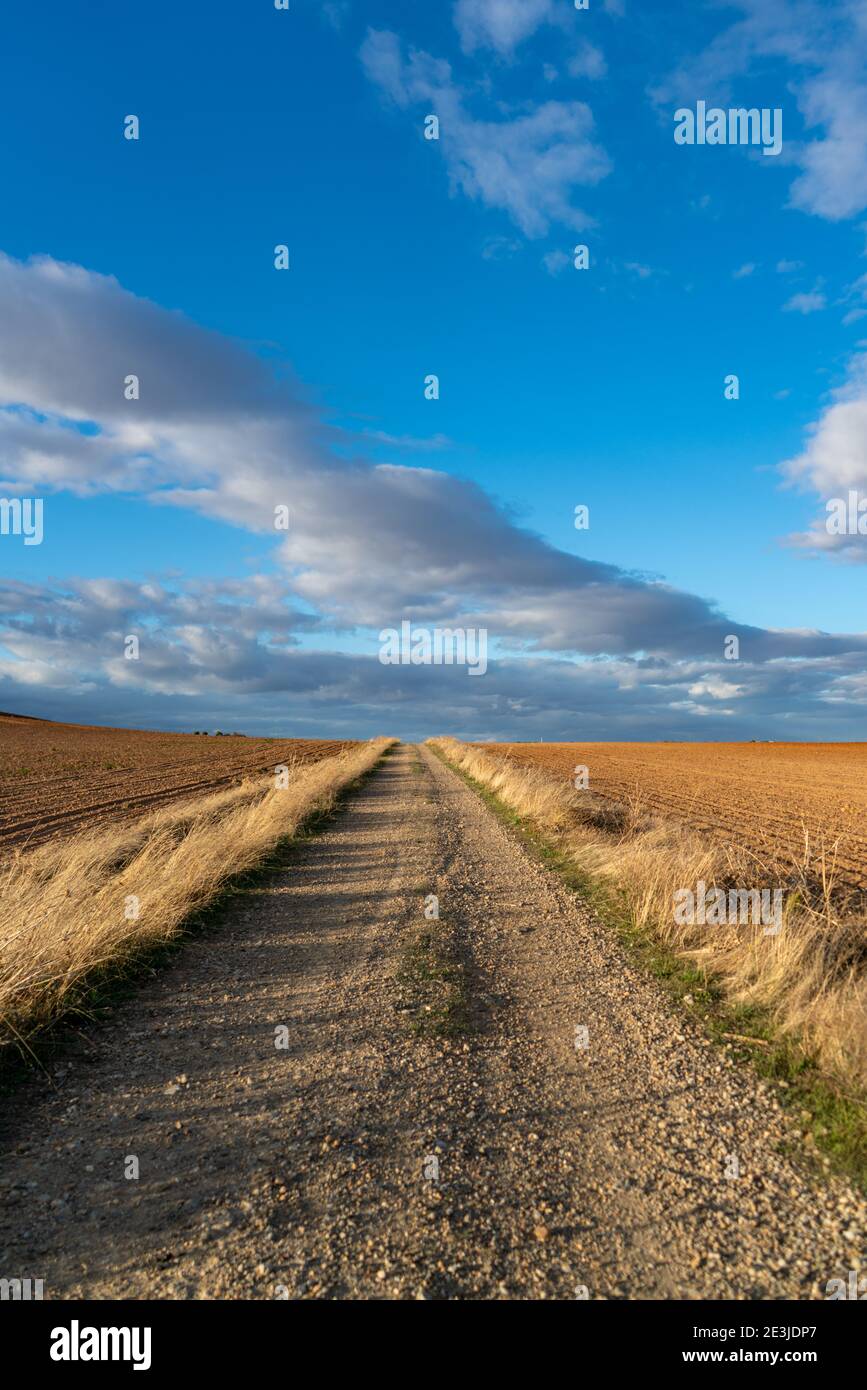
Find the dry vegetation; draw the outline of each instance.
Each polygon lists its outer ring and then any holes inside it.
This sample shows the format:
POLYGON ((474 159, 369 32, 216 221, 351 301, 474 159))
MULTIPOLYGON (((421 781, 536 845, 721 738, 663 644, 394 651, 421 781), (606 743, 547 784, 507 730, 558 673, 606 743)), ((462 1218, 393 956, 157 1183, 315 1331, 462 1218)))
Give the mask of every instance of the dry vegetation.
POLYGON ((275 844, 298 831, 311 816, 328 808, 342 789, 372 767, 392 741, 381 738, 309 764, 295 765, 286 788, 277 789, 273 775, 168 807, 112 829, 94 830, 59 837, 32 850, 10 852, 0 866, 0 1046, 22 1041, 53 1018, 79 1005, 90 981, 106 970, 119 971, 131 960, 174 939, 189 915, 209 903, 231 877, 253 867, 275 844))
POLYGON ((535 746, 523 745, 529 756, 520 763, 490 750, 445 739, 434 741, 450 761, 536 827, 584 873, 616 894, 636 927, 651 931, 678 955, 691 961, 717 983, 732 1002, 769 1011, 777 1030, 810 1053, 826 1073, 861 1093, 867 1085, 867 921, 864 894, 835 878, 832 854, 809 871, 739 842, 721 840, 650 813, 634 796, 621 804, 572 787, 570 783, 533 763, 535 746), (677 925, 672 911, 675 890, 694 887, 700 880, 723 889, 785 887, 783 929, 774 936, 753 925, 677 925))
POLYGON ((277 764, 297 765, 315 762, 357 745, 354 741, 250 738, 239 735, 210 736, 121 729, 60 723, 0 713, 0 845, 32 844, 96 824, 135 817, 174 800, 232 785, 251 775, 268 772, 277 764))
POLYGON ((766 859, 783 862, 818 877, 827 865, 838 880, 867 888, 867 743, 834 744, 786 743, 613 743, 488 744, 475 746, 519 763, 548 770, 571 783, 575 766, 587 766, 592 790, 621 804, 637 800, 645 809, 683 822, 721 841, 738 841, 766 859))

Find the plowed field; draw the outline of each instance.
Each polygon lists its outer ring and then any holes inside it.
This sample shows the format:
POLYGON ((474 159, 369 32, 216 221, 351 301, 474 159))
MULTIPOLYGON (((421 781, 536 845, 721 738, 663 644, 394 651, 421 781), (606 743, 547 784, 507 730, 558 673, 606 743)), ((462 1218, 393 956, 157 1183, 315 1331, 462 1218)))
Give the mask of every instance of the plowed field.
POLYGON ((66 724, 0 714, 0 846, 34 843, 102 821, 110 821, 142 814, 175 799, 209 792, 252 775, 272 772, 276 764, 311 763, 356 745, 355 741, 256 738, 151 732, 66 724))
POLYGON ((591 790, 616 801, 636 799, 652 811, 753 848, 761 856, 796 865, 807 862, 816 872, 824 855, 829 864, 835 855, 840 879, 867 887, 867 743, 835 744, 784 743, 766 744, 613 743, 484 744, 476 746, 506 755, 516 762, 539 766, 571 780, 576 766, 587 766, 591 790))

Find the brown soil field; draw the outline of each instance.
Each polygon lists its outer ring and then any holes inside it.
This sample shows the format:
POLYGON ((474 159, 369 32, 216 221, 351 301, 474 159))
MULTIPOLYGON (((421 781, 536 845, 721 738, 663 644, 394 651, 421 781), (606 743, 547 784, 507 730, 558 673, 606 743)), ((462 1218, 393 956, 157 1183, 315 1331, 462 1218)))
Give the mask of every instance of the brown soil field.
POLYGON ((667 818, 682 821, 702 831, 746 845, 764 859, 808 867, 814 873, 836 861, 837 879, 867 888, 867 743, 830 744, 810 743, 551 743, 475 744, 520 763, 542 767, 572 781, 576 766, 588 767, 590 790, 617 802, 633 802, 667 818))
POLYGON ((356 746, 358 741, 254 738, 238 735, 214 736, 132 730, 60 723, 0 713, 0 847, 35 843, 95 824, 133 817, 180 798, 196 796, 255 775, 272 772, 276 765, 308 764, 356 746))

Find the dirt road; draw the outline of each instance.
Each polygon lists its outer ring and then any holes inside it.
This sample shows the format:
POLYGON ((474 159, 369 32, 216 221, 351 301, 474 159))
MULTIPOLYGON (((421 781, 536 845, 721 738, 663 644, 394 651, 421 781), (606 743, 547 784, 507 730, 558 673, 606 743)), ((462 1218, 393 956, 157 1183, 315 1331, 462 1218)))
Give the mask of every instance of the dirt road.
POLYGON ((400 746, 323 833, 294 850, 287 866, 255 889, 219 932, 192 939, 170 966, 123 1005, 48 1082, 34 1079, 5 1105, 0 1166, 0 1276, 44 1278, 46 1298, 163 1298, 813 1298, 864 1258, 866 1204, 843 1184, 823 1186, 783 1152, 791 1135, 771 1096, 701 1039, 572 896, 529 858, 472 792, 427 750, 400 746), (413 1030, 412 988, 400 977, 429 892, 439 896, 441 927, 459 941, 469 1020, 465 1035, 426 1038, 413 1030))

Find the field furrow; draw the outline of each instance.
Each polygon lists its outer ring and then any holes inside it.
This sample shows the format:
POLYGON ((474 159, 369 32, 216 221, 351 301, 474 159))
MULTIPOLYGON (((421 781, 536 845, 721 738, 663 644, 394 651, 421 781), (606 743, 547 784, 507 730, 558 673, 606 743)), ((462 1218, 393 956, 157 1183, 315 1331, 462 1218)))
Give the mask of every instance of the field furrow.
POLYGON ((572 781, 577 767, 587 767, 590 789, 612 800, 633 804, 667 818, 678 819, 718 838, 726 838, 786 863, 820 871, 823 865, 834 865, 838 877, 854 885, 867 886, 867 744, 753 743, 701 744, 679 743, 486 743, 474 745, 526 765, 542 767, 572 781))
POLYGON ((33 844, 92 825, 133 817, 179 798, 205 794, 244 779, 272 772, 277 765, 295 766, 308 765, 357 745, 355 740, 279 739, 140 731, 67 724, 0 714, 0 848, 33 844))

